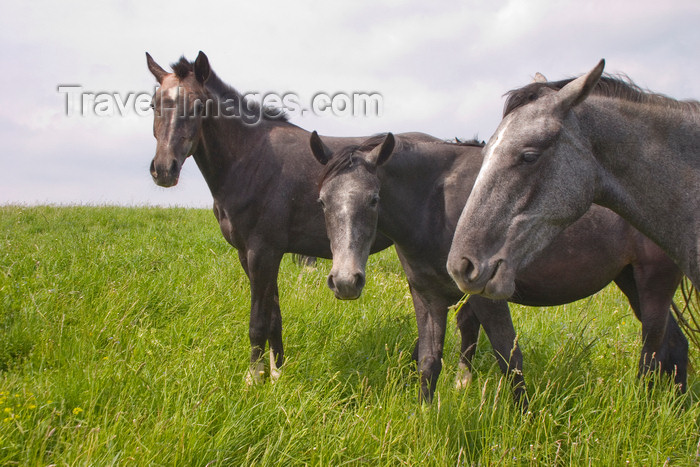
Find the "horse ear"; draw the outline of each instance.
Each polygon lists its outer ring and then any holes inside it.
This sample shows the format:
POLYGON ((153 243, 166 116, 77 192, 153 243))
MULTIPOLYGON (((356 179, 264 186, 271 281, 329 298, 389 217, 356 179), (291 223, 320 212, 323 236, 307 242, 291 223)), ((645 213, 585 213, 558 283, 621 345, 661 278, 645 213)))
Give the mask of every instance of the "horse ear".
POLYGON ((597 84, 602 75, 605 64, 605 60, 601 59, 597 66, 586 74, 572 81, 562 88, 557 94, 557 108, 564 114, 577 105, 584 101, 597 84))
POLYGON ((539 72, 537 72, 534 77, 533 79, 533 83, 544 83, 548 82, 547 78, 542 74, 539 72))
POLYGON ((332 151, 325 145, 316 131, 313 131, 310 138, 310 145, 312 152, 314 156, 320 163, 324 165, 328 163, 332 156, 332 151))
POLYGON ((386 136, 382 144, 371 151, 367 158, 368 162, 376 166, 380 166, 387 162, 393 152, 395 145, 395 137, 390 131, 386 136))
POLYGON ((209 62, 207 56, 200 50, 199 53, 195 61, 194 68, 195 77, 200 84, 204 84, 209 77, 211 71, 209 62))
POLYGON ((160 84, 162 84, 163 79, 167 72, 155 62, 148 52, 146 52, 147 66, 158 82, 160 84))

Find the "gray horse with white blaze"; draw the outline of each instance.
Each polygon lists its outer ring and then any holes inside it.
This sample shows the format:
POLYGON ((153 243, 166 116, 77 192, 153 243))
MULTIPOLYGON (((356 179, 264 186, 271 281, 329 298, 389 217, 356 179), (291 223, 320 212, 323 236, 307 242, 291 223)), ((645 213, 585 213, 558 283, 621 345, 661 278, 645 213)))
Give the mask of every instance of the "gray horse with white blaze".
POLYGON ((509 93, 503 120, 485 148, 484 164, 458 223, 448 261, 448 270, 462 291, 498 298, 508 298, 515 289, 515 275, 537 258, 538 254, 565 228, 585 213, 593 203, 611 208, 659 245, 690 279, 696 287, 700 287, 700 101, 680 101, 641 89, 629 81, 602 75, 605 63, 602 59, 590 72, 576 79, 553 82, 536 82, 509 93))

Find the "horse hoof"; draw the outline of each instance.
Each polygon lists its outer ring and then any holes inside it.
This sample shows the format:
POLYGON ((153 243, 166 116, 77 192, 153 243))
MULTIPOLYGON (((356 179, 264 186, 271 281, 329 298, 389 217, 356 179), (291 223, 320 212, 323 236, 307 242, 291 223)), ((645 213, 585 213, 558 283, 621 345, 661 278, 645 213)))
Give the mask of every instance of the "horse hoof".
POLYGON ((274 352, 271 349, 269 353, 270 365, 270 377, 271 383, 275 383, 279 378, 281 376, 281 372, 276 363, 276 360, 274 352))
POLYGON ((455 382, 455 388, 458 390, 463 390, 470 386, 472 382, 473 376, 470 370, 464 364, 460 363, 455 382))
POLYGON ((246 373, 245 377, 245 381, 248 386, 251 386, 262 383, 265 374, 264 367, 260 362, 250 367, 246 373))

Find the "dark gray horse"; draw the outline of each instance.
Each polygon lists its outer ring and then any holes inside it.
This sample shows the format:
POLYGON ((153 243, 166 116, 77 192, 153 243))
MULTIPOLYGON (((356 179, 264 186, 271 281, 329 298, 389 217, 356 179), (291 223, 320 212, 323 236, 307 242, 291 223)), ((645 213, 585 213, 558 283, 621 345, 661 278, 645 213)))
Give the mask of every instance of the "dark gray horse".
MULTIPOLYGON (((440 371, 448 307, 459 300, 462 293, 450 277, 445 266, 455 228, 482 162, 481 146, 447 143, 437 139, 417 141, 410 135, 375 137, 358 146, 347 147, 333 153, 316 134, 312 134, 311 145, 315 157, 326 166, 319 188, 333 253, 333 266, 327 282, 338 298, 351 299, 359 296, 364 282, 366 260, 377 232, 393 240, 408 280, 416 313, 419 338, 416 358, 421 374, 422 394, 427 400, 431 398, 440 371)), ((688 342, 668 310, 682 274, 672 261, 652 242, 611 211, 594 206, 578 221, 556 238, 553 244, 516 278, 516 288, 508 300, 525 305, 546 306, 567 303, 589 296, 614 281, 628 298, 636 315, 642 322, 644 340, 639 366, 640 374, 659 364, 684 390, 687 376, 688 342)), ((522 393, 522 357, 515 343, 515 334, 506 302, 486 300, 478 295, 469 298, 457 317, 462 337, 461 367, 470 370, 480 322, 484 327, 504 372, 513 370, 516 400, 522 393)))
POLYGON ((605 64, 603 60, 588 73, 578 79, 555 82, 536 82, 510 93, 502 121, 485 149, 485 160, 472 194, 459 221, 447 267, 462 290, 497 298, 510 297, 515 287, 514 279, 558 233, 585 213, 593 203, 609 207, 657 243, 692 281, 697 289, 700 285, 700 102, 675 100, 662 95, 644 91, 628 81, 601 75, 605 64))
MULTIPOLYGON (((157 140, 156 154, 149 169, 155 182, 164 187, 176 185, 185 158, 192 155, 205 179, 214 200, 213 210, 225 239, 237 249, 240 262, 250 281, 251 303, 249 334, 251 346, 251 366, 247 376, 249 383, 259 380, 264 372, 262 357, 267 343, 270 347, 270 376, 276 378, 283 359, 282 326, 277 283, 280 262, 285 252, 329 258, 331 254, 322 211, 318 205, 315 179, 322 170, 309 154, 308 143, 309 133, 287 121, 278 109, 267 109, 245 101, 239 93, 221 81, 211 69, 206 55, 200 52, 195 62, 191 63, 183 58, 172 66, 173 73, 166 72, 146 53, 148 67, 160 85, 153 98, 154 116, 154 135, 157 140)), ((361 138, 328 138, 329 145, 336 148, 359 142, 361 138)), ((380 235, 371 249, 377 251, 391 245, 390 241, 380 235)))

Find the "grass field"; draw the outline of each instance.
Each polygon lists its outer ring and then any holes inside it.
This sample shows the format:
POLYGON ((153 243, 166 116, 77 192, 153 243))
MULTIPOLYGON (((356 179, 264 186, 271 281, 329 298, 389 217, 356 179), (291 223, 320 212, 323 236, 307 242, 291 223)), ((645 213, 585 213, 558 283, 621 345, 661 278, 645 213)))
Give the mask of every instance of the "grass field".
POLYGON ((250 290, 234 250, 225 243, 210 211, 186 209, 63 207, 2 207, 0 217, 0 465, 426 465, 697 465, 700 461, 700 382, 691 370, 687 395, 677 397, 664 382, 651 389, 636 377, 640 328, 623 296, 613 286, 589 299, 557 308, 511 307, 524 355, 531 412, 522 415, 513 405, 507 382, 501 376, 486 337, 480 339, 474 383, 463 392, 452 388, 458 359, 457 333, 448 331, 444 369, 432 407, 418 405, 418 382, 410 357, 416 337, 415 319, 404 277, 392 249, 369 258, 367 287, 360 301, 338 302, 324 284, 331 262, 320 260, 316 269, 301 268, 285 257, 279 279, 287 360, 280 381, 248 388, 243 381, 250 353, 247 334, 250 290))

